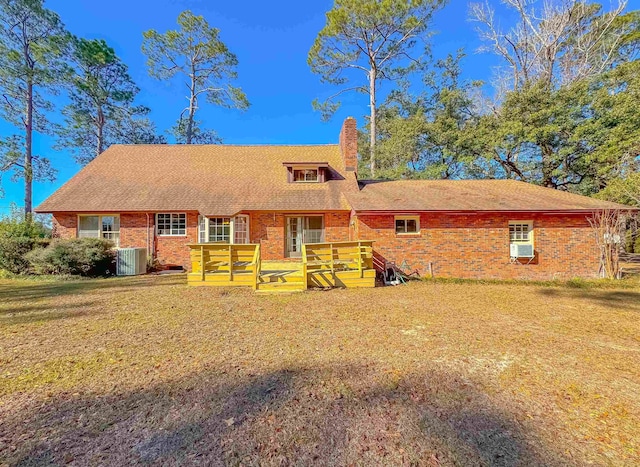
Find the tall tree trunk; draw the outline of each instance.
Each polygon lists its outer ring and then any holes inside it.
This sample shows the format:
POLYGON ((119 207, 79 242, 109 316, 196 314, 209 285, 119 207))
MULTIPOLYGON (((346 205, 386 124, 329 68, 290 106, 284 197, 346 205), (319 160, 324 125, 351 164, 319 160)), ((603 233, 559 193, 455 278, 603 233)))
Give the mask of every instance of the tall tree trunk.
POLYGON ((195 63, 192 58, 191 65, 191 82, 190 86, 189 107, 187 126, 186 133, 186 144, 192 144, 193 130, 194 119, 196 103, 196 97, 195 93, 196 83, 196 76, 195 63))
POLYGON ((553 169, 552 158, 553 152, 551 148, 546 144, 541 144, 542 168, 542 186, 553 188, 557 188, 553 181, 553 169))
POLYGON ((98 116, 97 121, 97 136, 96 153, 96 157, 101 154, 104 150, 104 129, 105 121, 104 114, 102 110, 101 106, 98 106, 97 112, 98 116))
POLYGON ((375 178, 376 166, 375 154, 376 136, 376 76, 375 69, 372 68, 369 73, 369 78, 370 110, 370 175, 373 180, 375 178))
POLYGON ((32 216, 32 200, 33 178, 33 164, 32 147, 33 125, 33 84, 29 76, 27 86, 27 102, 25 124, 25 148, 24 171, 25 190, 24 207, 25 219, 27 222, 31 222, 32 216))

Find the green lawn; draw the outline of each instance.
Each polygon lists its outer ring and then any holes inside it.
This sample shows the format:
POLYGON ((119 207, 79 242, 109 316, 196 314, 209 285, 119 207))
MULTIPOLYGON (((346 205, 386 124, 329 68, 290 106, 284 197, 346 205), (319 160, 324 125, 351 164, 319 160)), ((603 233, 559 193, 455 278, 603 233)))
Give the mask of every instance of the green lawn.
POLYGON ((390 288, 313 291, 289 295, 258 295, 249 290, 186 287, 184 275, 61 282, 45 280, 0 280, 0 465, 95 464, 290 464, 539 465, 639 465, 640 457, 640 286, 577 288, 535 285, 428 282, 390 288))

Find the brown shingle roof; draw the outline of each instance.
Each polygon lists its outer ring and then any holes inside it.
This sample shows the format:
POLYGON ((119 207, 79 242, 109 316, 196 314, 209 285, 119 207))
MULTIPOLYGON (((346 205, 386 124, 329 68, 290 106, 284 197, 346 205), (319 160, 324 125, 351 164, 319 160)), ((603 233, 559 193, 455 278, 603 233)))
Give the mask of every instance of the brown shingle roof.
POLYGON ((306 211, 346 210, 367 211, 587 211, 606 208, 625 208, 625 206, 511 180, 428 180, 362 181, 359 190, 353 172, 346 172, 339 145, 291 146, 162 145, 114 145, 84 168, 38 207, 37 212, 84 212, 179 211, 196 210, 205 215, 231 215, 244 210, 306 211), (328 162, 332 177, 327 183, 287 183, 287 169, 282 164, 310 163, 314 161, 328 162))
POLYGON ((38 207, 37 212, 166 211, 196 210, 205 215, 231 215, 243 210, 350 210, 343 193, 357 189, 353 172, 345 172, 339 145, 291 146, 165 145, 114 145, 90 163, 38 207), (325 183, 287 183, 287 170, 281 162, 304 162, 324 160, 330 165, 332 179, 325 183))
POLYGON ((511 180, 400 180, 398 181, 365 181, 360 183, 361 189, 358 193, 349 193, 347 197, 354 210, 359 211, 586 211, 610 208, 629 208, 625 206, 557 190, 511 180))

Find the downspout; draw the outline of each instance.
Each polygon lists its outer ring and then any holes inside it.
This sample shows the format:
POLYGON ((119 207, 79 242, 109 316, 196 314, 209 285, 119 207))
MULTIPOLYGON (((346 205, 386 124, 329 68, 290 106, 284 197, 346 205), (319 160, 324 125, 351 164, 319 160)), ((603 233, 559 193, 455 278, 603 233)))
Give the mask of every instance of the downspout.
POLYGON ((147 223, 146 230, 146 240, 147 254, 152 256, 152 252, 150 250, 150 236, 149 231, 150 225, 149 218, 149 214, 147 211, 146 216, 147 223))

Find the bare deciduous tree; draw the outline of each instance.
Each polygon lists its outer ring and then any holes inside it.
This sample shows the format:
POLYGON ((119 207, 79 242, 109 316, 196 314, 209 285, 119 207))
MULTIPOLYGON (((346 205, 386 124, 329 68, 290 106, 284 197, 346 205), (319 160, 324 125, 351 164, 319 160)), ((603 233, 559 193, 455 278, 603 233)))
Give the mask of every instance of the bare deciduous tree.
POLYGON ((602 14, 600 5, 587 3, 580 0, 551 0, 543 2, 528 0, 503 0, 504 4, 517 14, 517 23, 506 32, 501 31, 497 23, 494 9, 488 4, 470 4, 471 19, 480 24, 478 31, 485 44, 481 50, 494 52, 507 62, 508 68, 500 73, 498 89, 502 91, 519 90, 533 83, 544 83, 549 87, 566 85, 580 79, 599 74, 615 64, 622 38, 622 34, 613 34, 614 25, 626 7, 627 1, 621 0, 608 12, 602 14), (536 4, 543 5, 536 9, 536 4))
POLYGON ((600 272, 603 277, 610 279, 618 279, 621 277, 620 260, 620 253, 625 236, 627 212, 619 209, 604 209, 606 210, 595 211, 588 220, 591 227, 594 233, 597 246, 600 252, 601 263, 600 266, 600 272))

